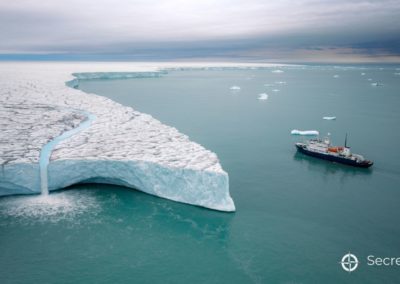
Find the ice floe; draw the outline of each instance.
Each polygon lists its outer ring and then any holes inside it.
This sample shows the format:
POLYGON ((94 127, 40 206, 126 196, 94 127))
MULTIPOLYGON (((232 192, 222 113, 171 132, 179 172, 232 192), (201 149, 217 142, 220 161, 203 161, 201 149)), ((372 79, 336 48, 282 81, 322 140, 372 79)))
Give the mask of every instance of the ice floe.
POLYGON ((258 95, 258 100, 267 100, 268 98, 268 94, 264 93, 258 95))
POLYGON ((291 131, 291 135, 295 135, 308 136, 318 136, 319 134, 320 133, 316 130, 304 130, 306 131, 300 130, 295 129, 291 131))

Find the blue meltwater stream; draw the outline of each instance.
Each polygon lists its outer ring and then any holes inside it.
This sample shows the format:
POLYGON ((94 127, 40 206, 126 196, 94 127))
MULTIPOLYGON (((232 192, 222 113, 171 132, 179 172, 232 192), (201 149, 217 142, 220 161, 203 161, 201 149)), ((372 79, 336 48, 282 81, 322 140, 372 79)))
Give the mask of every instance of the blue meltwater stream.
POLYGON ((86 116, 85 120, 79 124, 79 126, 73 129, 64 132, 60 135, 56 137, 45 145, 41 150, 39 163, 40 169, 41 191, 41 195, 48 195, 49 191, 48 186, 48 165, 50 161, 50 158, 52 151, 57 144, 66 139, 89 127, 96 118, 96 116, 88 112, 84 111, 79 111, 86 116))

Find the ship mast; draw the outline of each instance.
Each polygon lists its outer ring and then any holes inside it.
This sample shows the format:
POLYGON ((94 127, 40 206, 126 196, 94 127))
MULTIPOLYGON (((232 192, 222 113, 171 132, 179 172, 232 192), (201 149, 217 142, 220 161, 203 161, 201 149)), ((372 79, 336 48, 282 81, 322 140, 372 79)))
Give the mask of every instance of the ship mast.
POLYGON ((345 141, 345 148, 347 148, 347 134, 346 132, 345 141))

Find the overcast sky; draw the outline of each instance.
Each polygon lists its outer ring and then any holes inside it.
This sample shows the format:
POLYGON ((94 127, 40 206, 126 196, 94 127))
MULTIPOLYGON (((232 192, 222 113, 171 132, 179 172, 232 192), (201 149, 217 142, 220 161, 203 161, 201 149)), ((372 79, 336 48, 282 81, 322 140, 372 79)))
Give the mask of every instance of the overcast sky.
POLYGON ((0 1, 0 58, 12 58, 16 54, 24 54, 56 58, 73 58, 105 60, 141 59, 212 58, 270 61, 342 61, 346 62, 367 61, 400 61, 400 0, 369 1, 329 0, 272 1, 264 0, 221 0, 217 1, 203 0, 109 0, 9 0, 0 1))

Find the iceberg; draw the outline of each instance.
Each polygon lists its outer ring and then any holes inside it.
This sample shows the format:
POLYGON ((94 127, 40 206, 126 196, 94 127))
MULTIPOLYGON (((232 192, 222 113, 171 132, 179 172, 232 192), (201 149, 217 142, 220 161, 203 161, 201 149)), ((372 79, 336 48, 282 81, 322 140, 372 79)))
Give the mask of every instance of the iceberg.
POLYGON ((324 116, 323 119, 326 120, 336 120, 336 116, 324 116))
POLYGON ((258 100, 267 100, 268 98, 268 94, 264 93, 258 95, 258 100))
POLYGON ((79 80, 94 78, 133 78, 138 71, 139 76, 157 77, 162 75, 158 68, 124 63, 5 63, 0 63, 0 116, 1 120, 0 129, 2 136, 0 142, 0 196, 22 194, 41 194, 47 187, 50 192, 78 183, 104 183, 120 185, 136 189, 160 197, 180 202, 222 211, 235 211, 235 206, 229 192, 229 176, 221 167, 217 155, 194 142, 174 128, 163 124, 151 116, 117 103, 105 97, 87 93, 70 87, 79 86, 79 80), (41 154, 49 163, 42 169, 41 154))
POLYGON ((308 130, 304 131, 295 129, 291 131, 291 135, 295 135, 308 136, 318 136, 319 134, 320 133, 316 130, 308 130))

